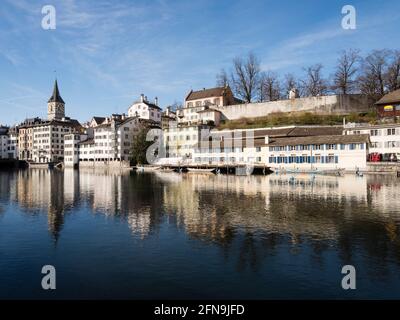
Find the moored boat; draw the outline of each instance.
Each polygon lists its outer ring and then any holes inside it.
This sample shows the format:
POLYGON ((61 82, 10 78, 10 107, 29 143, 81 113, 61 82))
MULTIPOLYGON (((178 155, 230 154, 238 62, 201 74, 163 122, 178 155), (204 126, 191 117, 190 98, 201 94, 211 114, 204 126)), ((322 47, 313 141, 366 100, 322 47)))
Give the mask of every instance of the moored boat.
POLYGON ((216 169, 214 168, 187 168, 189 174, 190 173, 214 173, 212 172, 216 169))
POLYGON ((161 168, 159 166, 155 166, 147 165, 145 166, 137 166, 135 167, 137 171, 145 172, 150 171, 155 171, 161 168))
POLYGON ((28 162, 28 167, 31 169, 53 169, 54 167, 54 163, 46 163, 32 162, 28 162))

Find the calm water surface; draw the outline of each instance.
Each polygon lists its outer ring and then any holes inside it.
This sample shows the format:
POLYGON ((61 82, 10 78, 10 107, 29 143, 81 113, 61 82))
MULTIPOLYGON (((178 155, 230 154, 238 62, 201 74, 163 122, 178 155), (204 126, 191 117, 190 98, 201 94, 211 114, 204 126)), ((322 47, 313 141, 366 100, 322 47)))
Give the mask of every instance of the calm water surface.
POLYGON ((218 299, 347 298, 400 298, 400 179, 386 176, 356 177, 352 175, 341 177, 319 177, 299 176, 293 181, 290 176, 278 175, 244 177, 165 173, 127 173, 67 170, 63 171, 38 170, 0 172, 0 298, 62 298, 167 299, 180 298, 218 299), (57 290, 49 292, 41 289, 41 267, 49 264, 55 266, 57 271, 57 290), (345 291, 341 288, 341 267, 347 264, 355 265, 357 272, 357 290, 345 291))

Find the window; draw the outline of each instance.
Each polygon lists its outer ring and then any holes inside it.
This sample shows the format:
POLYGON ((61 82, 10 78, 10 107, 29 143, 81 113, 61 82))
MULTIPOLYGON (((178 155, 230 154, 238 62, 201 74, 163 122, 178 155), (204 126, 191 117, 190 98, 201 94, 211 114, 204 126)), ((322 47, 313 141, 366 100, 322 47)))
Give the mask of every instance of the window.
POLYGON ((378 136, 379 134, 379 130, 375 129, 371 130, 370 131, 370 135, 373 136, 378 136))
POLYGON ((261 147, 256 147, 256 152, 261 152, 261 147))
POLYGON ((335 156, 331 154, 329 154, 326 158, 326 163, 335 163, 335 156))
POLYGON ((389 129, 387 129, 387 135, 395 135, 395 129, 393 128, 394 129, 391 128, 389 129))

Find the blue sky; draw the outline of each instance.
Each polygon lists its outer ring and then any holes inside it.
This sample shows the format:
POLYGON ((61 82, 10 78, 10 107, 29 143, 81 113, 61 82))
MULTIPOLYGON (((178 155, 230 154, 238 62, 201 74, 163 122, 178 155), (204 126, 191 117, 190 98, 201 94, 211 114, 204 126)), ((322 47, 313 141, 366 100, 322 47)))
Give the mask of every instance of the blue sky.
POLYGON ((303 67, 316 63, 324 63, 326 75, 330 74, 339 51, 348 48, 360 48, 362 53, 381 48, 399 49, 400 0, 375 1, 371 0, 353 1, 316 0, 290 1, 225 0, 129 1, 82 0, 44 1, 20 0, 0 0, 0 124, 11 124, 22 121, 25 117, 46 116, 48 99, 51 94, 56 69, 61 94, 66 103, 66 114, 83 122, 93 117, 126 112, 129 105, 143 93, 152 99, 157 95, 162 107, 177 101, 182 101, 188 90, 214 86, 216 73, 222 68, 229 68, 233 58, 252 51, 261 59, 263 70, 272 70, 283 76, 287 72, 301 74, 303 67), (341 8, 348 3, 357 9, 357 30, 343 30, 341 26, 341 8), (49 4, 56 8, 57 30, 45 30, 41 29, 42 7, 49 4))

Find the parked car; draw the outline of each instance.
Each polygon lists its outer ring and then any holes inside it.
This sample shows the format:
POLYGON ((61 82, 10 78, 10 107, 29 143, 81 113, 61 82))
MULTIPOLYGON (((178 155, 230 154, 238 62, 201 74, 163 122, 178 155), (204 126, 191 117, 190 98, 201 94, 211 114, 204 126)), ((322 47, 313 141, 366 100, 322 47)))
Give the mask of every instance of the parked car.
POLYGON ((397 158, 398 159, 395 153, 386 153, 382 155, 382 160, 380 161, 387 162, 397 162, 397 158))
POLYGON ((368 156, 368 161, 373 162, 380 162, 382 158, 382 155, 379 153, 370 153, 368 156))

